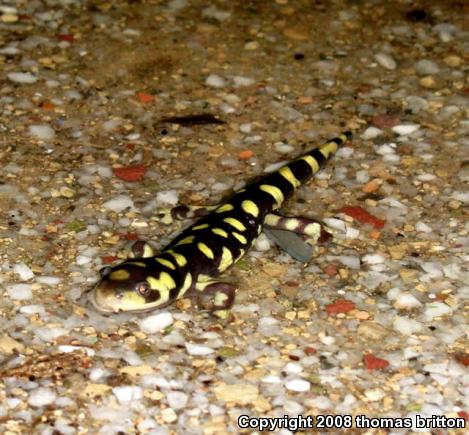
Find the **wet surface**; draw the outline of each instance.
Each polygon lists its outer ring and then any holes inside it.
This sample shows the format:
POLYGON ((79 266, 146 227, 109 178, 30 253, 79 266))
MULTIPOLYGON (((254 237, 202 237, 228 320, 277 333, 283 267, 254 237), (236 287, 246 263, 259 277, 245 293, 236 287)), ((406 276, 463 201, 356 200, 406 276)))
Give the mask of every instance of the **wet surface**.
POLYGON ((317 2, 295 1, 205 3, 174 1, 91 1, 9 2, 0 6, 0 286, 2 290, 0 326, 0 423, 5 433, 236 433, 238 415, 269 416, 329 414, 402 417, 443 415, 449 418, 467 418, 467 393, 463 384, 468 364, 466 303, 467 299, 467 145, 469 85, 467 81, 467 5, 463 2, 317 2), (158 248, 171 240, 187 223, 166 224, 156 217, 165 209, 180 204, 214 204, 266 170, 349 128, 355 133, 351 145, 343 148, 316 181, 301 189, 285 210, 286 214, 321 218, 338 233, 335 243, 317 247, 313 260, 305 265, 294 261, 262 236, 251 253, 225 275, 240 286, 231 321, 224 323, 198 312, 188 299, 146 315, 102 316, 80 302, 79 297, 97 281, 99 268, 127 257, 129 243, 139 238, 153 240, 158 248))

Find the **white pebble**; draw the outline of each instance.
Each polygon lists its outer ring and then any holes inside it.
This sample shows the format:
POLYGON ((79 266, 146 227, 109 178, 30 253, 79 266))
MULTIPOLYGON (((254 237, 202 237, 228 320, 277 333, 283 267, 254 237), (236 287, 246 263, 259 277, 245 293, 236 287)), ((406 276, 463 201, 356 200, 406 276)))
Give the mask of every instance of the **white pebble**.
POLYGON ((107 131, 105 132, 110 132, 116 129, 122 124, 122 120, 120 119, 111 119, 109 120, 104 122, 102 125, 103 130, 107 131))
POLYGON ((378 264, 384 263, 385 259, 384 257, 378 254, 369 254, 364 256, 363 255, 362 260, 363 262, 369 264, 369 265, 378 264))
POLYGON ((121 404, 125 404, 139 400, 143 397, 143 389, 138 386, 134 386, 129 385, 125 386, 121 386, 115 387, 112 390, 117 399, 121 404))
POLYGON ((24 262, 19 262, 21 263, 16 263, 13 268, 13 272, 19 275, 20 279, 24 281, 26 281, 34 277, 34 273, 33 272, 24 262))
POLYGON ((366 398, 370 401, 378 401, 382 399, 386 396, 386 394, 382 389, 378 388, 372 388, 374 389, 369 389, 364 391, 366 398))
POLYGON ((9 73, 7 76, 10 81, 17 83, 27 84, 31 84, 36 83, 37 79, 38 80, 36 76, 28 72, 27 73, 17 72, 12 72, 14 73, 9 73))
POLYGON ((280 161, 282 162, 273 163, 266 166, 264 170, 265 173, 269 173, 273 172, 277 170, 283 166, 288 162, 284 161, 280 161))
POLYGON ((377 154, 384 155, 394 154, 395 152, 395 150, 393 146, 391 146, 395 144, 386 144, 379 146, 377 149, 377 154))
POLYGON ((295 380, 286 381, 285 386, 288 390, 298 392, 304 392, 309 391, 310 387, 310 382, 303 379, 293 379, 295 380))
POLYGON ((11 299, 18 300, 24 300, 31 299, 32 297, 32 292, 31 285, 29 284, 13 284, 6 287, 8 294, 9 295, 11 299))
POLYGON ((245 133, 251 133, 252 129, 252 123, 244 123, 239 126, 239 128, 240 132, 245 133))
POLYGON ((379 63, 378 64, 389 70, 394 70, 397 66, 395 61, 391 55, 384 53, 378 53, 374 55, 375 60, 379 63))
POLYGON ((55 285, 59 284, 61 280, 59 277, 51 276, 40 276, 36 278, 36 282, 47 285, 55 285))
POLYGON ((320 340, 323 344, 328 345, 328 346, 334 344, 335 342, 335 338, 332 336, 323 336, 325 337, 321 337, 320 340))
POLYGON ((264 233, 261 233, 255 242, 255 250, 263 252, 263 251, 267 251, 270 249, 271 245, 270 246, 270 241, 264 233))
POLYGON ((302 372, 303 371, 303 367, 299 364, 290 362, 285 366, 285 371, 288 373, 294 374, 298 374, 302 372))
POLYGON ((393 328, 398 332, 404 335, 411 335, 415 333, 419 332, 423 329, 423 325, 419 322, 413 319, 406 317, 402 317, 400 316, 395 318, 393 322, 393 328))
POLYGON ((275 150, 280 153, 285 154, 292 152, 294 149, 295 148, 291 145, 286 143, 280 142, 278 142, 274 144, 274 146, 275 150))
POLYGON ((433 174, 429 173, 425 173, 417 176, 417 179, 420 181, 431 181, 435 179, 437 177, 433 174))
POLYGON ((357 229, 347 226, 345 236, 348 239, 355 239, 359 237, 360 231, 357 229))
POLYGON ((132 200, 129 196, 125 195, 119 195, 109 200, 103 204, 103 207, 109 210, 111 210, 117 213, 121 212, 126 209, 129 208, 134 208, 134 204, 132 200))
POLYGON ((255 83, 255 80, 252 78, 247 77, 243 76, 234 76, 233 79, 233 81, 236 87, 240 87, 249 86, 255 83))
POLYGON ((462 202, 464 203, 468 203, 469 201, 469 192, 465 192, 457 191, 453 193, 452 192, 451 198, 462 202))
POLYGON ((217 88, 221 88, 225 87, 226 83, 226 81, 221 77, 215 74, 210 74, 205 81, 206 85, 217 88))
POLYGON ((43 124, 45 125, 33 125, 29 126, 29 132, 30 134, 38 139, 43 140, 49 140, 53 139, 55 135, 55 131, 48 125, 43 124))
POLYGON ((212 348, 205 346, 197 344, 191 343, 186 343, 185 345, 188 353, 191 355, 201 356, 208 355, 214 352, 212 348))
POLYGON ((169 405, 172 409, 177 410, 184 409, 186 406, 188 401, 188 397, 185 393, 177 391, 171 391, 166 394, 166 396, 169 405))
POLYGON ((103 379, 111 373, 107 370, 99 367, 95 367, 90 370, 89 377, 94 383, 103 379))
POLYGON ((83 255, 79 255, 76 257, 76 261, 77 265, 84 265, 89 263, 93 260, 91 258, 83 255))
POLYGON ((373 139, 381 135, 383 132, 382 130, 376 127, 370 126, 372 127, 368 127, 361 135, 361 137, 365 140, 373 139))
POLYGON ((451 307, 446 304, 445 303, 436 301, 437 302, 431 302, 427 304, 424 313, 424 315, 428 321, 434 318, 443 316, 451 313, 452 311, 451 307))
POLYGON ((164 312, 148 316, 138 321, 139 326, 142 331, 149 334, 155 333, 163 330, 172 324, 174 320, 172 314, 168 312, 164 312))
POLYGON ((43 306, 41 305, 24 305, 26 306, 22 306, 19 311, 24 314, 44 314, 45 312, 45 310, 43 306))
POLYGON ((41 387, 31 391, 29 395, 28 402, 31 406, 38 407, 49 405, 54 402, 57 396, 54 390, 49 388, 41 387))
POLYGON ((420 128, 420 124, 403 124, 401 125, 397 125, 393 127, 392 128, 393 131, 399 135, 403 136, 411 134, 415 132, 420 128))
POLYGON ((34 329, 34 333, 37 337, 43 341, 48 342, 50 342, 61 336, 66 336, 69 332, 69 330, 64 328, 56 327, 40 327, 42 328, 38 328, 34 329))
POLYGON ((410 293, 406 292, 402 292, 397 295, 394 305, 395 308, 400 309, 412 309, 422 305, 418 299, 410 293))
POLYGON ((429 75, 436 74, 439 72, 439 68, 437 64, 435 62, 428 60, 424 59, 415 63, 415 68, 418 74, 421 75, 429 75))
POLYGON ((265 383, 277 384, 281 383, 281 378, 277 375, 267 375, 260 380, 265 383))
POLYGON ((365 170, 361 170, 356 172, 356 181, 360 183, 366 183, 369 181, 370 177, 369 173, 365 170))
POLYGON ((418 222, 417 222, 415 226, 416 230, 420 232, 429 233, 433 231, 433 230, 431 227, 424 223, 420 221, 418 222))
POLYGON ((351 269, 360 269, 360 260, 358 256, 354 256, 342 255, 337 257, 337 258, 342 264, 351 269))
POLYGON ((161 191, 157 193, 156 197, 156 201, 159 203, 173 205, 173 206, 177 204, 179 199, 178 198, 178 194, 176 190, 167 190, 165 191, 161 191))
POLYGON ((344 221, 336 218, 324 218, 323 221, 326 225, 332 229, 338 230, 339 231, 345 233, 347 229, 346 225, 344 221))

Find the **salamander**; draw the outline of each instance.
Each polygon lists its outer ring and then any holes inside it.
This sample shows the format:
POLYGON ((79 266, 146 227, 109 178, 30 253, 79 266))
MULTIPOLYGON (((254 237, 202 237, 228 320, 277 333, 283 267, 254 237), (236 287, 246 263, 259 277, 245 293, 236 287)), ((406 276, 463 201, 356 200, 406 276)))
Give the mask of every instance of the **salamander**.
POLYGON ((147 242, 137 241, 132 248, 132 256, 119 264, 102 268, 99 281, 90 293, 90 300, 98 311, 105 313, 130 312, 143 312, 166 306, 183 297, 194 297, 199 307, 222 318, 227 316, 235 298, 236 285, 218 280, 218 276, 244 256, 264 228, 286 230, 306 235, 315 235, 318 230, 317 222, 304 218, 290 218, 275 213, 294 193, 299 187, 313 177, 328 160, 336 153, 337 149, 351 138, 351 132, 346 132, 295 159, 236 192, 224 202, 214 207, 211 212, 198 219, 157 254, 147 242))

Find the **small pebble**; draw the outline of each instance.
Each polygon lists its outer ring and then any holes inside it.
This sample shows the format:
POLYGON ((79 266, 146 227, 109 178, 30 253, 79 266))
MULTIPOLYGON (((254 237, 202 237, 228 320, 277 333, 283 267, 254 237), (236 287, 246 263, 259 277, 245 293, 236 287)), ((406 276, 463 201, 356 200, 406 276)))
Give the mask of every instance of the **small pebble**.
POLYGON ((403 292, 398 294, 396 298, 394 303, 394 307, 398 309, 402 309, 409 310, 418 307, 422 305, 418 299, 414 297, 411 293, 403 292))
POLYGON ((222 88, 226 86, 226 81, 221 77, 215 74, 210 74, 205 81, 206 85, 217 88, 222 88))
POLYGON ((394 70, 397 66, 395 61, 391 55, 384 53, 378 53, 374 55, 375 60, 379 63, 378 64, 389 70, 394 70))
POLYGON ((37 78, 36 76, 28 72, 29 73, 23 73, 19 72, 17 73, 11 73, 7 74, 8 79, 13 82, 18 83, 27 84, 31 84, 36 83, 38 79, 37 78))
POLYGON ((121 212, 128 208, 134 208, 134 204, 132 200, 129 196, 125 195, 119 195, 110 200, 106 201, 103 205, 103 207, 109 210, 113 211, 117 213, 121 212))
POLYGON ((431 302, 427 304, 425 308, 424 315, 426 319, 430 320, 434 318, 444 316, 449 314, 452 313, 452 308, 450 307, 446 304, 442 302, 434 301, 436 302, 431 302))
POLYGON ((369 254, 362 257, 362 261, 367 264, 371 265, 376 264, 380 264, 384 263, 385 259, 384 257, 378 254, 369 254))
POLYGON ((175 410, 180 410, 185 408, 188 402, 188 395, 182 392, 176 391, 171 391, 167 393, 166 397, 168 401, 168 403, 171 408, 175 410))
POLYGON ((143 318, 138 321, 139 326, 142 331, 149 334, 155 333, 163 330, 172 324, 174 321, 172 314, 168 312, 163 312, 157 314, 148 316, 143 318))
POLYGON ((249 86, 255 83, 255 80, 251 78, 242 76, 234 76, 233 79, 234 85, 237 87, 242 87, 249 86))
POLYGON ((423 330, 423 325, 419 322, 417 320, 406 317, 396 317, 393 323, 393 328, 398 332, 404 335, 411 335, 419 332, 423 330))
POLYGON ((208 355, 214 352, 214 349, 213 349, 209 347, 197 344, 191 343, 186 343, 185 345, 188 353, 191 355, 200 356, 208 355))
POLYGON ((373 139, 377 137, 382 134, 383 134, 383 131, 380 129, 376 127, 370 126, 372 127, 368 127, 361 135, 361 136, 364 140, 368 140, 373 139))
POLYGON ((282 154, 285 154, 290 153, 294 151, 294 147, 291 145, 286 143, 280 142, 274 144, 274 147, 276 151, 282 154))
POLYGON ((156 196, 156 199, 158 203, 167 204, 174 206, 178 204, 179 198, 178 194, 176 190, 167 190, 165 191, 159 191, 156 196))
POLYGON ((309 391, 311 385, 310 382, 303 379, 296 379, 288 381, 285 384, 286 389, 297 392, 304 392, 309 391))
POLYGON ((270 241, 264 233, 261 233, 255 242, 255 250, 263 252, 268 251, 271 247, 270 241))
POLYGON ((19 276, 22 281, 26 281, 34 277, 34 273, 25 263, 21 262, 16 264, 15 264, 13 268, 13 272, 19 275, 19 276))
POLYGON ((428 60, 424 59, 419 61, 415 63, 415 68, 418 74, 424 76, 429 75, 436 74, 439 72, 439 68, 437 64, 435 62, 428 60))
POLYGON ((60 283, 61 281, 62 280, 58 277, 52 276, 40 276, 36 278, 36 282, 47 285, 56 285, 60 283))
POLYGON ((143 391, 141 387, 128 385, 126 386, 122 386, 114 387, 112 390, 118 401, 122 404, 126 404, 140 400, 143 396, 143 391))
POLYGON ((29 395, 28 402, 31 406, 40 407, 52 404, 56 399, 57 396, 54 390, 45 387, 41 387, 31 391, 29 395))
POLYGON ((55 136, 55 132, 50 126, 46 125, 31 125, 30 127, 29 125, 29 130, 30 134, 38 139, 43 140, 50 140, 54 138, 55 136))
POLYGON ((24 300, 31 299, 32 297, 32 288, 30 284, 14 284, 6 286, 7 291, 11 299, 16 300, 24 300))
POLYGON ((403 136, 411 134, 417 131, 420 127, 420 125, 416 124, 404 124, 400 125, 397 125, 393 127, 392 128, 393 131, 399 135, 403 136))

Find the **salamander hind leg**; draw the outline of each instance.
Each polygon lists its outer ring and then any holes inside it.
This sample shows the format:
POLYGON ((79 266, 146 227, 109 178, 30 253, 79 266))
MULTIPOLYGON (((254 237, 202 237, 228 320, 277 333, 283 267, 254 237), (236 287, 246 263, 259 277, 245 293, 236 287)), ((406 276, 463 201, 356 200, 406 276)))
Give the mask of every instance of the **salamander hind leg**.
POLYGON ((313 253, 312 247, 319 243, 323 243, 331 238, 330 234, 325 228, 324 224, 316 220, 302 217, 286 217, 273 213, 266 215, 264 230, 267 236, 276 242, 277 245, 295 259, 302 262, 307 262, 311 260, 313 253))
POLYGON ((195 287, 196 291, 196 302, 199 308, 206 311, 219 318, 225 319, 229 316, 231 308, 235 299, 236 289, 235 285, 214 280, 204 280, 197 282, 195 287))

